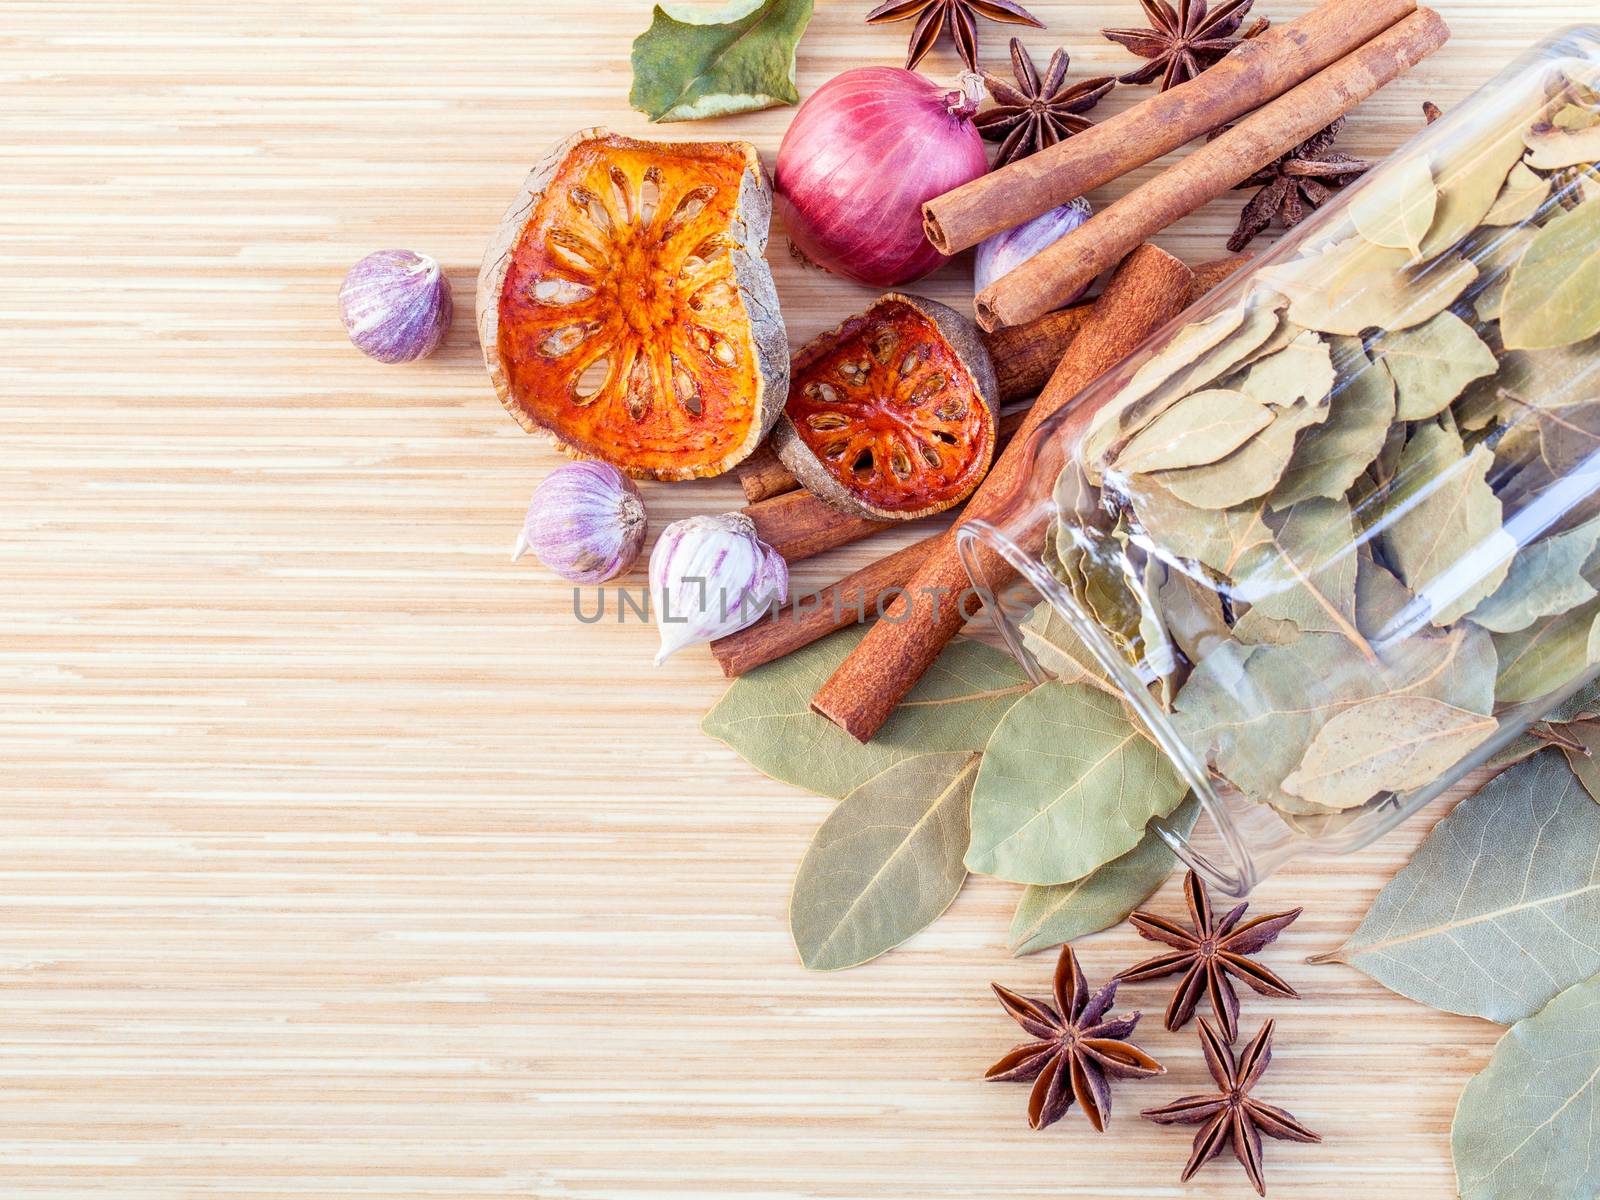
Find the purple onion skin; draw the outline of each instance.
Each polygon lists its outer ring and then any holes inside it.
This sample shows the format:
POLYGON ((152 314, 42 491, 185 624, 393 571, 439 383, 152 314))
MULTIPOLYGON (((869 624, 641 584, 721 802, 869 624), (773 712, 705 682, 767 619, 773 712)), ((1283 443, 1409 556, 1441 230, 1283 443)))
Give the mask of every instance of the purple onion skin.
POLYGON ((544 566, 568 581, 588 585, 603 583, 628 570, 638 558, 645 540, 647 516, 636 484, 611 465, 588 460, 561 466, 543 481, 534 492, 512 560, 530 549, 544 566))
MULTIPOLYGON (((974 288, 975 294, 984 291, 996 281, 1085 223, 1093 213, 1087 199, 1079 197, 1016 227, 986 239, 977 247, 974 288)), ((1063 302, 1063 306, 1077 300, 1084 293, 1080 292, 1063 302)))
POLYGON ((401 363, 423 358, 434 352, 446 336, 453 314, 453 297, 449 282, 434 259, 404 249, 378 250, 359 261, 348 271, 340 291, 341 316, 351 342, 368 356, 385 363, 401 363))
POLYGON ((841 276, 878 288, 893 287, 918 279, 948 261, 924 236, 921 204, 987 172, 983 142, 972 120, 978 106, 975 96, 936 84, 917 73, 899 68, 869 67, 846 71, 818 89, 802 104, 782 142, 774 174, 778 213, 792 243, 813 262, 841 276))

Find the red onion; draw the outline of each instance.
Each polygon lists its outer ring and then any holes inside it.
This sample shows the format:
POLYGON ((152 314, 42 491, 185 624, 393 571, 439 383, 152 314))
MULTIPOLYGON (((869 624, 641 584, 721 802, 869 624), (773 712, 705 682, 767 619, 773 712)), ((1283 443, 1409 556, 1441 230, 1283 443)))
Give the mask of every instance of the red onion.
MULTIPOLYGON (((978 108, 977 91, 943 88, 915 72, 897 68, 871 67, 848 70, 817 90, 801 106, 781 144, 774 177, 779 213, 793 243, 811 260, 833 272, 875 287, 892 287, 917 279, 947 261, 923 235, 922 204, 987 172, 987 163, 980 134, 971 120, 978 108)), ((965 76, 964 85, 979 77, 965 76)))

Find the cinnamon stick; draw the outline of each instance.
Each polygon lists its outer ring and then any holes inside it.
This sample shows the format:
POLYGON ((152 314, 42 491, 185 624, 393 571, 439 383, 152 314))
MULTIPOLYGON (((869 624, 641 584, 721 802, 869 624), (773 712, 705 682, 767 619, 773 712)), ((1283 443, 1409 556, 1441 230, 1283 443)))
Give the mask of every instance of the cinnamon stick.
MULTIPOLYGON (((1034 397, 1042 389, 1085 318, 1089 306, 1085 304, 1050 312, 1023 325, 1009 327, 982 335, 994 364, 1001 406, 1034 397)), ((800 485, 767 442, 734 469, 748 502, 754 503, 797 489, 800 485)))
POLYGON ((1448 41, 1449 29, 1438 13, 1422 8, 1335 64, 1290 91, 1092 217, 1089 221, 1007 274, 976 298, 979 324, 988 329, 1025 322, 1062 302, 1120 259, 1131 247, 1223 194, 1342 115, 1448 41))
POLYGON ((1061 142, 956 189, 923 205, 925 230, 930 241, 945 254, 953 254, 1113 180, 1271 101, 1372 39, 1416 10, 1418 0, 1330 0, 1287 25, 1274 27, 1244 43, 1193 80, 1152 97, 1061 142))
MULTIPOLYGON (((967 575, 951 532, 946 532, 896 600, 813 698, 812 708, 863 742, 870 740, 963 625, 972 608, 967 575)), ((1185 306, 1194 274, 1178 260, 1149 244, 1132 252, 1116 272, 1014 440, 969 502, 961 523, 998 514, 1022 479, 1030 433, 1185 306)), ((989 586, 996 591, 1016 575, 997 555, 989 554, 984 564, 989 586)))
POLYGON ((727 678, 733 679, 755 668, 781 658, 840 629, 877 616, 879 601, 894 590, 907 584, 943 535, 937 534, 906 547, 855 572, 800 603, 789 604, 774 617, 712 642, 711 651, 727 678))

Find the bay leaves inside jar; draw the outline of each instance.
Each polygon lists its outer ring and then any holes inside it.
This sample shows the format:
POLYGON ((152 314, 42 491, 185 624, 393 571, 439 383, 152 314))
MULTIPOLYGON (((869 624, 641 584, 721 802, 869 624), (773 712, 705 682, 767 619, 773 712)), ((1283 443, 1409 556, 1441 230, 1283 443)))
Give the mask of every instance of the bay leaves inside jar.
POLYGON ((1397 394, 1397 418, 1413 422, 1428 419, 1443 411, 1471 381, 1496 373, 1499 364, 1491 350, 1467 324, 1448 310, 1411 329, 1379 334, 1373 344, 1373 354, 1384 364, 1395 383, 1397 394))
POLYGON ((1570 210, 1558 213, 1546 223, 1510 274, 1499 318, 1506 349, 1550 349, 1582 341, 1600 332, 1600 199, 1589 199, 1570 210))
POLYGON ((1269 500, 1275 510, 1313 498, 1341 499, 1377 456, 1395 416, 1395 388, 1387 369, 1368 360, 1359 338, 1335 337, 1331 342, 1338 378, 1330 399, 1330 415, 1326 421, 1302 435, 1289 464, 1269 500))
POLYGON ((1501 192, 1508 175, 1521 158, 1525 149, 1523 139, 1527 126, 1525 118, 1513 118, 1509 123, 1434 162, 1434 174, 1440 193, 1433 225, 1421 246, 1421 256, 1431 259, 1458 243, 1480 224, 1501 192))
POLYGON ((1271 543, 1259 546, 1241 561, 1228 594, 1237 602, 1248 603, 1249 611, 1236 623, 1235 634, 1241 642, 1285 642, 1305 632, 1332 632, 1348 638, 1366 660, 1376 663, 1374 652, 1356 627, 1356 582, 1358 561, 1349 505, 1342 499, 1311 499, 1265 518, 1274 535, 1271 543))
POLYGON ((1503 528, 1501 502, 1485 478, 1494 459, 1487 446, 1479 445, 1467 454, 1453 423, 1428 422, 1415 428, 1403 451, 1394 487, 1384 500, 1381 537, 1386 554, 1401 579, 1427 609, 1434 625, 1449 625, 1498 588, 1508 571, 1518 544, 1503 528))
POLYGON ((1261 280, 1289 297, 1288 318, 1301 326, 1331 334, 1357 335, 1370 328, 1396 331, 1424 322, 1452 304, 1477 276, 1477 269, 1469 260, 1447 255, 1413 268, 1408 251, 1376 246, 1358 237, 1336 243, 1310 255, 1260 269, 1261 280))
POLYGON ((1128 442, 1113 463, 1119 473, 1132 474, 1212 463, 1232 452, 1273 420, 1274 414, 1263 401, 1243 392, 1219 389, 1194 392, 1156 417, 1128 442))
POLYGON ((1493 635, 1499 665, 1495 686, 1495 700, 1508 705, 1532 701, 1555 691, 1600 661, 1600 600, 1594 600, 1553 616, 1542 618, 1522 629, 1511 633, 1493 635))
POLYGON ((1277 352, 1256 361, 1240 377, 1239 390, 1261 402, 1283 407, 1300 400, 1319 402, 1328 395, 1334 383, 1335 375, 1328 344, 1314 331, 1306 330, 1297 334, 1294 339, 1277 352))
POLYGON ((1557 615, 1596 598, 1597 590, 1584 575, 1600 539, 1600 518, 1592 519, 1576 528, 1532 543, 1517 551, 1504 583, 1471 612, 1471 620, 1492 632, 1509 633, 1526 628, 1542 617, 1557 615))
POLYGON ((1319 402, 1301 401, 1279 409, 1273 422, 1224 459, 1202 466, 1150 473, 1149 478, 1182 502, 1196 507, 1218 509, 1235 507, 1273 490, 1293 456, 1297 437, 1301 431, 1328 419, 1329 409, 1325 399, 1319 402))
POLYGON ((1425 157, 1409 156, 1383 166, 1371 180, 1364 181, 1349 203, 1349 215, 1361 236, 1376 245, 1409 251, 1413 257, 1420 254, 1422 240, 1432 227, 1438 195, 1431 167, 1425 157))
POLYGON ((1323 807, 1338 810, 1359 806, 1382 794, 1403 792, 1430 783, 1490 736, 1499 726, 1494 718, 1423 696, 1379 697, 1337 713, 1314 736, 1299 767, 1284 780, 1284 791, 1323 807))
MULTIPOLYGON (((1581 127, 1552 125, 1549 129, 1533 129, 1524 136, 1529 152, 1526 161, 1527 166, 1539 170, 1555 170, 1566 167, 1592 164, 1600 159, 1600 124, 1581 127)), ((1578 108, 1579 113, 1586 111, 1578 108)))
POLYGON ((1483 219, 1484 226, 1516 226, 1534 216, 1549 197, 1551 189, 1550 179, 1535 173, 1524 163, 1518 163, 1509 173, 1499 195, 1483 219))

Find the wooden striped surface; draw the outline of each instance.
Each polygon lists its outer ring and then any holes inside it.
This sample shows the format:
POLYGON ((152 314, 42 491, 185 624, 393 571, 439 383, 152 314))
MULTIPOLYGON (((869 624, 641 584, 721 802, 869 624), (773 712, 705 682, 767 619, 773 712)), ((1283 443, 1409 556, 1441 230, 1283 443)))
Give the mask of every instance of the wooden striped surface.
MULTIPOLYGON (((989 997, 988 980, 1043 990, 1050 958, 1010 961, 1002 946, 1016 887, 975 880, 936 928, 878 963, 833 977, 803 973, 785 931, 788 881, 827 803, 762 778, 696 727, 724 685, 704 652, 652 669, 653 631, 636 623, 577 624, 570 588, 507 555, 531 487, 559 460, 502 413, 484 379, 469 315, 480 248, 535 154, 579 125, 648 128, 627 106, 629 42, 649 21, 646 3, 118 3, 0 0, 0 1119, 0 1196, 158 1200, 219 1197, 878 1198, 1243 1196, 1247 1185, 1230 1159, 1180 1189, 1188 1137, 1137 1121, 1135 1111, 1205 1085, 1197 1045, 1159 1028, 1162 986, 1128 988, 1168 1077, 1118 1089, 1112 1134, 1096 1138, 1076 1116, 1040 1135, 1025 1129, 1026 1089, 977 1079, 1020 1035, 989 997), (346 345, 334 296, 351 261, 383 246, 410 246, 447 264, 459 313, 446 347, 425 365, 384 368, 346 345)), ((1266 958, 1306 992, 1300 1004, 1245 999, 1245 1027, 1279 1018, 1275 1066, 1262 1090, 1325 1135, 1322 1147, 1268 1144, 1273 1197, 1452 1196, 1447 1127, 1459 1089, 1486 1062, 1498 1030, 1403 1002, 1349 970, 1301 961, 1339 943, 1443 806, 1359 855, 1291 865, 1259 892, 1259 904, 1310 908, 1266 958)), ((1420 127, 1422 99, 1454 103, 1541 33, 1592 11, 1582 0, 1444 1, 1452 45, 1356 112, 1342 148, 1378 156, 1420 127)), ((866 0, 822 0, 799 57, 802 94, 850 65, 899 62, 907 27, 865 27, 866 0)), ((1138 23, 1134 3, 1039 2, 1032 49, 1071 48, 1075 77, 1130 65, 1096 29, 1138 23)), ((803 339, 865 303, 869 293, 791 262, 776 230, 773 255, 792 336, 803 339)), ((737 487, 724 482, 646 490, 653 523, 737 506, 737 487)), ((1239 202, 1213 204, 1161 240, 1193 262, 1217 256, 1239 202)), ((658 131, 675 137, 749 136, 771 160, 791 110, 658 131)), ((804 564, 798 585, 828 581, 918 534, 911 531, 804 564)), ((1124 930, 1082 944, 1092 976, 1129 964, 1144 947, 1124 930)), ((961 260, 921 290, 968 306, 971 263, 961 260)), ((984 62, 1000 67, 1008 29, 983 25, 984 62)), ((949 76, 957 62, 946 45, 926 65, 949 76)), ((1277 20, 1305 5, 1257 0, 1277 20)))

